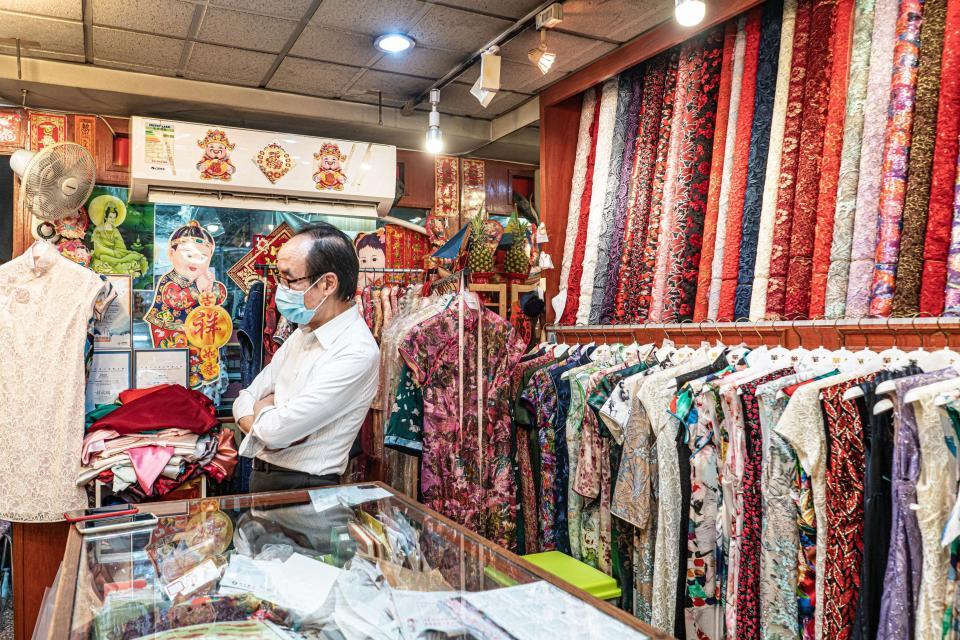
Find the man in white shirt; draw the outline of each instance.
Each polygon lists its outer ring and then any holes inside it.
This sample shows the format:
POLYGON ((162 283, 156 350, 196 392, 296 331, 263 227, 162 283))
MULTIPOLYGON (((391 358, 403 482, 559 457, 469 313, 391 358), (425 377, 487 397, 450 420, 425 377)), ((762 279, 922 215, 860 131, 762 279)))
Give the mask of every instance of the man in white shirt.
POLYGON ((321 223, 301 231, 282 246, 277 256, 279 285, 275 300, 280 313, 299 326, 248 388, 241 391, 232 409, 239 428, 246 434, 239 453, 255 458, 250 481, 250 492, 279 491, 337 484, 348 463, 349 452, 370 407, 379 382, 379 348, 354 303, 359 267, 353 244, 345 234, 329 224, 321 223))

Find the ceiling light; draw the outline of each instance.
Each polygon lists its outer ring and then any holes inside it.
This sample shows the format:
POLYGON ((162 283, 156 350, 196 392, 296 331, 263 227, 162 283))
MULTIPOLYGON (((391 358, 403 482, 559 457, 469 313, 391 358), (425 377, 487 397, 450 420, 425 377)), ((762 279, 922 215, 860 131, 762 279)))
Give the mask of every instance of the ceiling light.
POLYGON ((481 88, 487 91, 496 92, 500 90, 500 82, 501 60, 498 47, 492 47, 481 55, 480 62, 481 62, 479 79, 481 88))
POLYGON ((705 15, 705 4, 703 0, 675 0, 675 16, 677 21, 681 26, 690 27, 695 26, 701 22, 705 15))
POLYGON ((542 74, 548 73, 556 59, 557 55, 555 53, 547 51, 546 36, 546 30, 540 30, 540 45, 528 52, 528 57, 532 63, 538 67, 542 74))
POLYGON ((496 93, 497 92, 484 90, 481 85, 481 80, 479 77, 470 90, 470 92, 479 102, 485 108, 489 105, 496 93))
POLYGON ((397 33, 380 35, 375 41, 375 47, 381 51, 388 53, 394 54, 409 50, 415 46, 415 41, 407 35, 397 33))
POLYGON ((442 133, 439 124, 439 114, 438 110, 439 98, 440 93, 438 89, 431 89, 430 94, 431 111, 429 115, 429 126, 426 134, 425 147, 428 152, 436 155, 440 153, 443 149, 442 133))

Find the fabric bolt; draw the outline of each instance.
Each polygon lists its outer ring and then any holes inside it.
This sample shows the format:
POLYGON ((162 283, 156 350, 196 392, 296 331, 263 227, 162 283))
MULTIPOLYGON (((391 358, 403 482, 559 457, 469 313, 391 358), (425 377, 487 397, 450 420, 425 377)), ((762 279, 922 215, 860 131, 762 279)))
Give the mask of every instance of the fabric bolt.
POLYGON ((811 16, 811 30, 808 54, 810 62, 804 92, 803 117, 796 182, 796 192, 791 230, 785 301, 783 315, 790 319, 808 317, 811 292, 812 258, 815 234, 821 163, 830 96, 831 71, 833 67, 833 53, 831 49, 832 30, 823 28, 828 25, 834 26, 838 0, 815 0, 811 16))
POLYGON ((767 292, 778 189, 778 180, 781 166, 788 94, 790 84, 797 6, 797 0, 785 0, 783 6, 775 91, 770 129, 769 147, 763 188, 756 254, 751 285, 749 318, 755 321, 764 319, 767 292))
POLYGON ((869 74, 869 61, 871 48, 876 0, 857 0, 855 10, 852 52, 850 57, 845 112, 843 123, 843 144, 841 149, 833 233, 826 281, 824 303, 824 316, 828 318, 840 318, 844 316, 851 255, 857 189, 859 178, 859 164, 862 147, 865 104, 869 74))
POLYGON ((954 189, 953 212, 950 240, 947 257, 947 265, 944 301, 944 315, 955 316, 960 315, 960 153, 956 161, 956 180, 954 189))
POLYGON ((622 160, 620 164, 620 172, 616 186, 616 201, 606 267, 602 270, 598 262, 598 275, 603 274, 602 286, 603 294, 596 322, 607 324, 614 323, 620 267, 624 252, 627 219, 630 201, 633 170, 637 151, 645 83, 645 75, 642 70, 630 74, 630 89, 626 110, 625 135, 622 160))
POLYGON ((941 69, 947 6, 947 0, 924 0, 922 6, 923 17, 920 35, 921 46, 916 81, 916 91, 902 219, 900 245, 897 261, 894 295, 890 311, 893 316, 904 317, 919 314, 920 279, 922 274, 923 251, 930 194, 933 155, 936 139, 936 128, 941 76, 941 69))
POLYGON ((695 74, 692 90, 695 100, 688 100, 689 119, 684 130, 679 160, 680 164, 674 205, 675 223, 671 240, 670 262, 667 279, 665 320, 676 322, 691 321, 696 299, 697 272, 700 265, 708 190, 711 171, 713 141, 724 40, 723 29, 715 28, 705 35, 703 45, 697 56, 700 74, 695 74))
POLYGON ((946 277, 946 265, 950 242, 951 224, 953 217, 954 185, 957 172, 955 159, 958 154, 958 136, 960 132, 960 2, 948 1, 947 6, 939 88, 939 99, 926 231, 924 239, 924 249, 920 296, 920 312, 924 314, 939 315, 943 312, 946 277))
MULTIPOLYGON (((590 204, 581 265, 580 281, 578 287, 569 289, 568 295, 578 291, 579 297, 573 316, 576 323, 585 324, 589 322, 592 302, 594 280, 601 236, 605 219, 607 198, 619 100, 619 79, 615 77, 604 82, 601 93, 600 112, 598 120, 594 156, 590 204)), ((568 296, 568 308, 571 301, 568 296)))
POLYGON ((717 227, 722 177, 725 161, 725 149, 727 142, 727 129, 730 113, 733 73, 733 61, 737 30, 736 22, 731 20, 726 23, 724 31, 724 39, 719 81, 711 165, 706 203, 706 208, 701 245, 693 321, 702 322, 707 318, 714 253, 716 249, 717 227))
POLYGON ((775 95, 777 91, 783 0, 773 0, 764 3, 762 8, 761 33, 757 67, 754 111, 749 148, 748 167, 741 225, 741 236, 738 269, 734 301, 733 319, 749 318, 752 293, 752 287, 760 230, 760 221, 766 176, 766 166, 769 159, 770 139, 775 95))
POLYGON ((812 257, 809 307, 807 315, 812 318, 823 317, 825 309, 825 298, 835 219, 837 190, 843 143, 846 96, 849 64, 847 53, 850 49, 853 29, 854 0, 837 0, 830 49, 833 55, 825 130, 820 162, 816 217, 812 257))
POLYGON ((869 313, 870 293, 874 267, 874 256, 877 243, 877 228, 880 182, 888 108, 890 104, 894 49, 897 39, 897 23, 900 0, 876 0, 867 92, 865 107, 855 215, 845 313, 847 318, 862 318, 869 313))
POLYGON ((813 0, 798 0, 795 20, 793 50, 785 113, 784 131, 772 236, 765 308, 765 317, 774 320, 783 318, 786 292, 786 281, 789 263, 790 243, 792 228, 804 108, 804 90, 806 83, 813 0))
POLYGON ((587 238, 591 228, 590 222, 591 218, 595 178, 600 123, 603 115, 603 90, 598 90, 596 96, 596 105, 590 130, 590 148, 587 162, 584 186, 580 203, 575 240, 572 250, 572 258, 566 291, 565 307, 560 319, 560 324, 575 324, 580 301, 580 290, 587 244, 587 238))
POLYGON ((745 198, 749 168, 750 146, 756 100, 757 80, 763 11, 760 6, 748 12, 745 28, 746 42, 738 117, 736 131, 736 143, 734 149, 724 244, 724 253, 721 274, 720 295, 717 320, 733 320, 735 304, 745 198))
POLYGON ((669 63, 668 55, 660 55, 647 65, 644 72, 642 105, 634 159, 630 180, 627 210, 624 226, 623 248, 618 271, 614 316, 617 323, 634 323, 640 321, 641 279, 647 271, 644 255, 646 250, 647 232, 657 154, 659 129, 664 102, 664 93, 669 63))

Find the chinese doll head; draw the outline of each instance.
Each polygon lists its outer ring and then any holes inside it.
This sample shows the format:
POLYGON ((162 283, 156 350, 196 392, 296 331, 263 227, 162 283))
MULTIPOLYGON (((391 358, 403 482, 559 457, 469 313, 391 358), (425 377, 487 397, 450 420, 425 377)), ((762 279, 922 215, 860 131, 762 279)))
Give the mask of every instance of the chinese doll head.
POLYGON ((231 144, 228 139, 225 132, 220 130, 209 130, 204 139, 197 143, 204 149, 204 158, 210 160, 229 160, 229 152, 235 148, 235 144, 231 144))
POLYGON ((341 172, 341 161, 346 158, 342 154, 338 145, 331 143, 325 143, 322 147, 319 153, 315 155, 318 161, 318 167, 319 171, 328 171, 341 172))
POLYGON ((376 232, 357 235, 355 243, 361 271, 359 275, 359 288, 363 288, 377 279, 377 274, 368 272, 367 270, 378 269, 384 269, 386 265, 384 235, 383 229, 376 232))
POLYGON ((200 226, 197 221, 190 221, 187 225, 181 226, 171 235, 168 253, 174 271, 191 282, 208 272, 215 247, 214 239, 208 231, 200 226))

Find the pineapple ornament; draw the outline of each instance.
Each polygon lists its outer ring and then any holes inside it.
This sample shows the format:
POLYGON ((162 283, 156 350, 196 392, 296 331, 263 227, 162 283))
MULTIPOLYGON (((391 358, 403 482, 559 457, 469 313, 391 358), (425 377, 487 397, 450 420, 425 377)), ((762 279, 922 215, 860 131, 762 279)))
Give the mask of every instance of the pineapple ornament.
POLYGON ((523 278, 527 276, 529 272, 529 259, 525 251, 525 242, 527 230, 527 224, 519 220, 516 208, 506 226, 506 233, 511 234, 513 239, 513 243, 507 252, 504 258, 504 269, 509 274, 523 278))
POLYGON ((477 282, 489 279, 490 275, 494 270, 494 256, 493 251, 486 241, 485 230, 485 221, 483 213, 479 213, 471 219, 470 240, 470 251, 467 264, 471 272, 471 279, 477 282))

